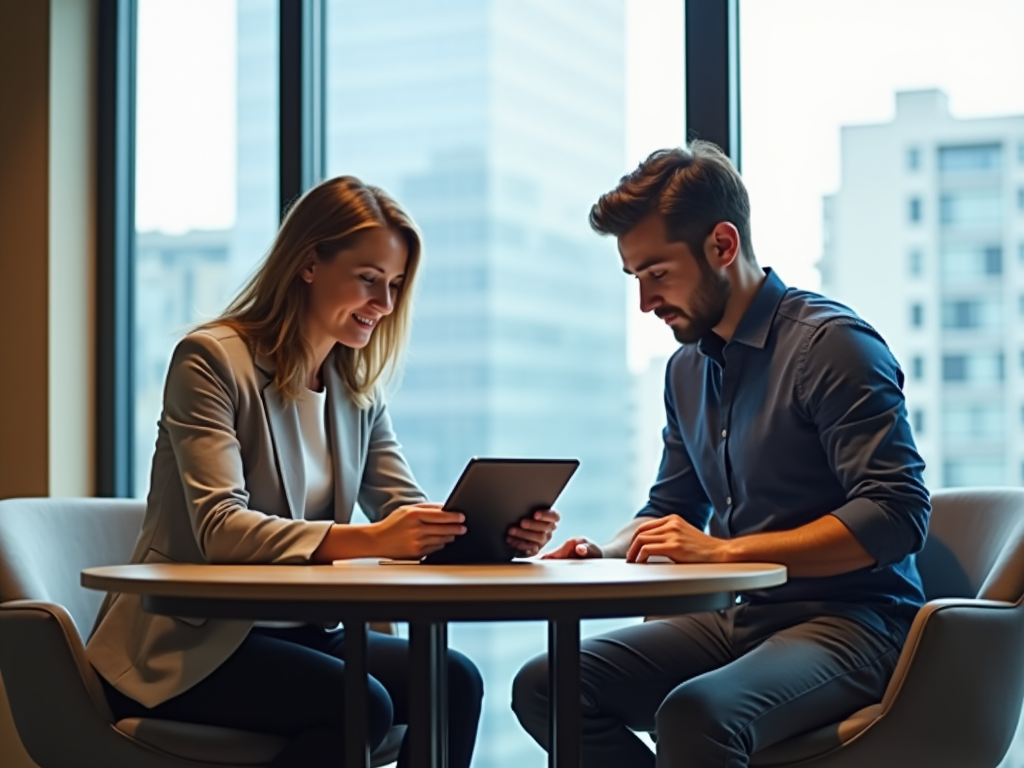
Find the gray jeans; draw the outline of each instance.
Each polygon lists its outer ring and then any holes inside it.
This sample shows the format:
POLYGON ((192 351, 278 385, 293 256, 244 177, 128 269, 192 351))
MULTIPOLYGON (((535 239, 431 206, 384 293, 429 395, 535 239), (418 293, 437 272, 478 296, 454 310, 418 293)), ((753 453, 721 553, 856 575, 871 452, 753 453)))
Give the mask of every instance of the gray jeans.
MULTIPOLYGON (((839 721, 859 709, 879 702, 897 662, 903 638, 888 638, 850 618, 809 614, 806 606, 789 604, 770 606, 739 606, 724 611, 691 615, 643 623, 583 641, 581 653, 583 768, 658 766, 662 768, 745 768, 753 752, 808 730, 839 721), (633 732, 655 732, 658 758, 633 732)), ((514 679, 512 706, 522 725, 543 748, 548 744, 548 667, 546 654, 529 661, 514 679)))

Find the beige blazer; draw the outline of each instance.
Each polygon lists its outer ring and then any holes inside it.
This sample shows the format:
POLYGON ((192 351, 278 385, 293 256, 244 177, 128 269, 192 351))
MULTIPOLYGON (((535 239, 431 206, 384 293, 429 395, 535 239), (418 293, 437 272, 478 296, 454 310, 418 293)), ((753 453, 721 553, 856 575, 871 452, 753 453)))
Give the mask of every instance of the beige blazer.
MULTIPOLYGON (((168 371, 145 518, 131 562, 302 564, 308 562, 333 523, 349 523, 356 500, 371 519, 379 520, 400 506, 425 500, 402 455, 381 396, 363 410, 350 400, 331 353, 323 367, 334 474, 334 520, 299 519, 304 505, 305 483, 297 408, 277 393, 268 361, 253 356, 241 338, 230 328, 220 326, 190 334, 177 345, 168 371)), ((252 627, 249 621, 169 617, 143 613, 138 595, 107 595, 87 647, 87 656, 97 671, 117 689, 148 707, 160 704, 203 680, 234 652, 252 627)))

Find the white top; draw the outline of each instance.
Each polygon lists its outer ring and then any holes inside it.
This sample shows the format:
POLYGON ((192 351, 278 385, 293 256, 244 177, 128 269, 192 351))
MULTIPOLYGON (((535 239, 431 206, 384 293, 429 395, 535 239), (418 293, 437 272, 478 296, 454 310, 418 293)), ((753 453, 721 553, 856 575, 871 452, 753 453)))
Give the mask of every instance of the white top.
MULTIPOLYGON (((333 519, 334 482, 331 451, 326 429, 326 388, 318 392, 303 388, 296 400, 300 430, 300 436, 306 480, 306 489, 303 509, 299 512, 304 519, 333 519)), ((302 626, 302 622, 278 621, 257 621, 253 625, 271 628, 288 628, 302 626)))
POLYGON ((326 421, 326 389, 317 392, 304 388, 296 399, 306 481, 305 505, 302 515, 304 519, 334 519, 333 509, 334 487, 331 448, 328 440, 326 421))

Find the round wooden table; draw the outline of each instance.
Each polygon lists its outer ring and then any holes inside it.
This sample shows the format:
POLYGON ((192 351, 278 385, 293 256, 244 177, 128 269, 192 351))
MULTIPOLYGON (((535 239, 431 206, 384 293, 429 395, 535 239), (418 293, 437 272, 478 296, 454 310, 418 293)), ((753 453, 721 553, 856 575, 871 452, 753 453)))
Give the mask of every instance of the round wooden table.
POLYGON ((172 616, 343 623, 345 634, 345 766, 368 766, 366 739, 366 624, 370 621, 408 621, 411 658, 409 746, 410 761, 415 768, 447 768, 447 623, 451 621, 540 620, 548 621, 551 701, 549 766, 578 768, 580 763, 579 656, 580 619, 679 614, 722 609, 734 604, 734 593, 781 585, 786 581, 786 569, 780 565, 752 563, 721 565, 629 564, 621 560, 538 560, 488 566, 389 565, 365 561, 341 562, 328 566, 142 564, 91 568, 82 572, 81 582, 84 587, 105 591, 140 594, 146 611, 172 616))

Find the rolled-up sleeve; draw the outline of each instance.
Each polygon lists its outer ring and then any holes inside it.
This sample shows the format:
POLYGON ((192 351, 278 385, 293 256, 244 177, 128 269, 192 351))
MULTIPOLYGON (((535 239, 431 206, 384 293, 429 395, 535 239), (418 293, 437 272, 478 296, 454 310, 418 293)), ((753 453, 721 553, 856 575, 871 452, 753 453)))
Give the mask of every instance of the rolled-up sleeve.
POLYGON ((832 470, 846 491, 847 503, 831 513, 848 528, 881 568, 898 563, 923 547, 930 513, 929 495, 923 481, 924 463, 916 448, 907 416, 903 391, 903 375, 893 355, 878 334, 867 325, 840 319, 819 327, 809 339, 800 363, 798 395, 815 425, 832 470))
POLYGON ((694 526, 702 530, 706 527, 712 513, 712 505, 700 481, 680 432, 670 372, 673 364, 670 360, 666 373, 665 396, 666 425, 663 431, 663 453, 656 480, 650 489, 648 501, 636 516, 641 517, 662 517, 673 514, 678 515, 694 526))

